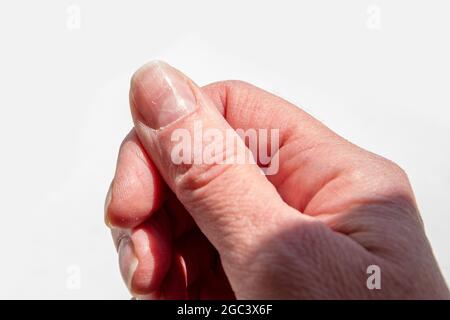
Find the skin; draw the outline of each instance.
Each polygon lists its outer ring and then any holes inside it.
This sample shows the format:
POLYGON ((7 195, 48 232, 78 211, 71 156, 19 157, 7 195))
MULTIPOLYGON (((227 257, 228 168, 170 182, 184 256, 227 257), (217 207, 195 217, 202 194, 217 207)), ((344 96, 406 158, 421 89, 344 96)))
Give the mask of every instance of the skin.
MULTIPOLYGON (((134 297, 150 299, 450 299, 450 294, 427 240, 411 186, 404 171, 393 162, 362 149, 339 136, 301 109, 280 98, 247 83, 236 81, 219 82, 200 88, 181 72, 162 62, 152 62, 137 71, 131 80, 130 103, 134 126, 120 147, 116 171, 105 203, 105 219, 119 252, 119 263, 123 279, 134 297), (221 130, 259 128, 280 129, 280 146, 275 155, 279 160, 279 170, 275 175, 263 176, 256 164, 174 164, 169 155, 175 144, 170 138, 175 129, 182 128, 192 131, 194 121, 201 121, 204 127, 221 130), (381 273, 381 290, 369 290, 366 284, 369 265, 379 265, 381 273)), ((223 150, 234 156, 239 151, 223 150)))

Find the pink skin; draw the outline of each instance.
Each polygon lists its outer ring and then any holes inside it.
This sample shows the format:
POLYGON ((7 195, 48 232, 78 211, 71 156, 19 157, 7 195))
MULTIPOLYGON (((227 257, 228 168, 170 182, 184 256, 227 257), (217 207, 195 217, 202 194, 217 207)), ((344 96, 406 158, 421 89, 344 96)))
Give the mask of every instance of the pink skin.
POLYGON ((235 81, 219 82, 200 88, 182 73, 166 64, 158 62, 145 65, 132 78, 130 93, 131 110, 135 125, 120 149, 116 172, 105 204, 105 219, 112 230, 114 240, 119 250, 121 272, 132 294, 141 298, 166 299, 290 298, 295 299, 333 298, 341 299, 400 298, 449 298, 450 294, 427 241, 411 187, 404 172, 392 162, 362 149, 345 140, 303 111, 280 98, 246 83, 235 81), (175 165, 169 156, 173 144, 169 137, 176 128, 192 129, 193 121, 202 121, 204 127, 220 129, 280 128, 279 171, 274 176, 263 177, 255 164, 175 165), (366 286, 366 267, 375 264, 381 267, 382 273, 382 290, 368 290, 366 286))

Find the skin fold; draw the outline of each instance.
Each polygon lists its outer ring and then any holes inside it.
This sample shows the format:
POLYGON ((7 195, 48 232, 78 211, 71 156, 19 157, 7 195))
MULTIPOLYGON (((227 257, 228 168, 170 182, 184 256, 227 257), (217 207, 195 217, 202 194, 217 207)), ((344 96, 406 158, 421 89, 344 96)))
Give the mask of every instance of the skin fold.
MULTIPOLYGON (((450 294, 428 242, 412 190, 405 172, 393 162, 362 149, 344 139, 302 110, 286 101, 263 90, 241 81, 226 81, 214 83, 201 88, 179 71, 162 62, 153 62, 140 68, 131 79, 130 103, 134 126, 121 145, 116 170, 105 204, 105 220, 111 230, 118 253, 120 269, 125 282, 134 297, 147 299, 450 299, 450 294), (170 139, 174 130, 181 128, 192 132, 195 121, 200 121, 205 128, 214 128, 222 132, 232 129, 280 129, 280 144, 274 156, 279 160, 279 169, 275 175, 263 176, 256 164, 174 164, 169 155, 175 143, 170 139), (373 291, 367 288, 367 268, 372 265, 380 266, 381 274, 381 288, 373 291)), ((248 149, 236 151, 223 149, 225 157, 236 156, 236 152, 249 153, 248 149)))

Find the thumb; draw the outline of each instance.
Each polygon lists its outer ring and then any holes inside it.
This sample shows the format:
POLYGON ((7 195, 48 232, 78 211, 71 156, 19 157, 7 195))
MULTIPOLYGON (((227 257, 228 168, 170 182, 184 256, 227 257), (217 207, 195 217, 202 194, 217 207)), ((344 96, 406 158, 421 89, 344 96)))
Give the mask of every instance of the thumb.
POLYGON ((254 162, 250 151, 207 96, 203 95, 199 87, 179 71, 162 62, 153 62, 144 66, 136 72, 131 81, 130 98, 131 110, 137 134, 145 149, 159 170, 163 178, 192 216, 199 227, 221 254, 235 254, 238 249, 259 241, 257 237, 268 236, 286 217, 298 212, 284 203, 274 187, 266 178, 254 162))

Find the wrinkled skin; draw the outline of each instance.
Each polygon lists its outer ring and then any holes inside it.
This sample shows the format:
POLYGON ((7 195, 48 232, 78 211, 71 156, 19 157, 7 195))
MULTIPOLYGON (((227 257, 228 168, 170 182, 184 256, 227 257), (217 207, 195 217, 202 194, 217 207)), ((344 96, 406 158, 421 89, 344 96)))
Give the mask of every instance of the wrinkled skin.
POLYGON ((138 298, 159 299, 281 299, 448 299, 450 295, 427 240, 412 189, 403 170, 391 161, 357 147, 336 134, 305 112, 282 99, 244 82, 236 81, 219 82, 200 88, 183 74, 165 63, 153 62, 139 69, 131 80, 130 101, 134 126, 120 148, 115 175, 106 200, 105 217, 119 252, 119 264, 124 279, 132 294, 138 298), (179 127, 191 131, 194 121, 201 121, 203 126, 220 130, 262 128, 280 130, 280 144, 276 154, 280 167, 276 175, 262 176, 256 164, 174 164, 169 155, 174 145, 170 135, 179 127), (366 283, 370 264, 379 266, 381 273, 381 289, 369 290, 366 283), (179 115, 176 110, 184 110, 186 114, 179 115))

